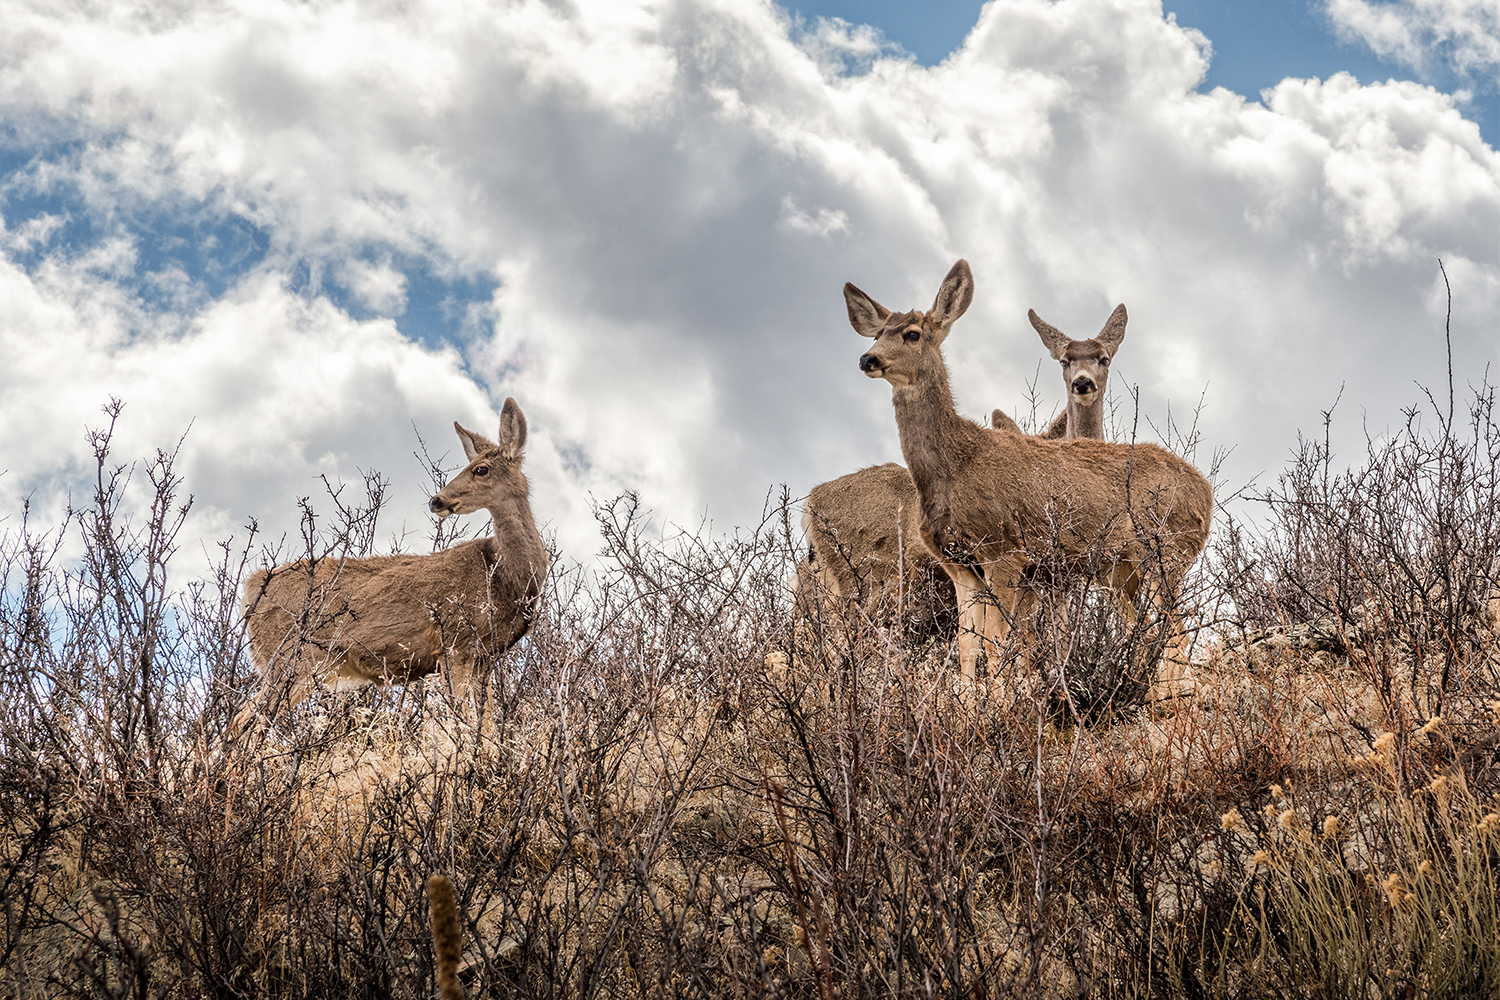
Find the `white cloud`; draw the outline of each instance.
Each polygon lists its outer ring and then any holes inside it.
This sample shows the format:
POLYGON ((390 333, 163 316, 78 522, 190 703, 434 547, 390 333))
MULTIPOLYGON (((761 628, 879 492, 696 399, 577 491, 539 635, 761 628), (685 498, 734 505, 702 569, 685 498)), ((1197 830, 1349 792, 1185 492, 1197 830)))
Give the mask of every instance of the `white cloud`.
MULTIPOLYGON (((286 3, 111 7, 108 13, 0 0, 0 115, 37 158, 26 183, 71 197, 100 223, 88 247, 65 245, 52 221, 7 217, 0 303, 0 487, 11 510, 23 493, 76 480, 84 427, 111 392, 128 400, 123 432, 136 453, 173 441, 189 423, 189 486, 230 530, 249 514, 286 526, 319 472, 378 467, 398 483, 392 516, 422 523, 412 427, 445 449, 452 419, 487 428, 508 394, 528 413, 535 510, 575 558, 595 548, 589 501, 630 487, 678 522, 746 523, 779 481, 797 492, 863 464, 900 458, 887 395, 854 369, 863 342, 848 328, 839 288, 851 279, 893 308, 925 307, 954 257, 967 256, 978 278, 977 301, 948 344, 960 406, 974 416, 1018 404, 1043 352, 1024 316, 1030 306, 1066 331, 1093 333, 1119 300, 1133 317, 1116 379, 1140 384, 1147 414, 1193 405, 1207 384, 1206 443, 1237 448, 1235 474, 1275 467, 1339 391, 1378 428, 1446 372, 1433 290, 1439 255, 1455 280, 1455 347, 1469 371, 1500 354, 1491 318, 1500 302, 1500 161, 1448 95, 1408 82, 1359 87, 1351 77, 1284 81, 1257 104, 1220 89, 1200 95, 1209 42, 1165 20, 1154 0, 993 0, 962 48, 937 68, 868 51, 873 35, 827 36, 862 58, 858 73, 842 72, 774 7, 759 0, 670 0, 569 5, 530 2, 286 3), (265 254, 221 292, 190 294, 191 274, 162 270, 166 309, 145 298, 136 269, 151 248, 140 224, 194 213, 245 220, 265 236, 265 254), (398 316, 417 301, 415 270, 499 283, 449 349, 415 345, 388 319, 357 323, 298 275, 323 275, 371 313, 398 316)), ((1063 397, 1044 373, 1044 402, 1063 397)))
POLYGON ((1447 60, 1459 73, 1493 75, 1500 70, 1500 0, 1327 0, 1327 13, 1342 36, 1362 41, 1380 56, 1390 58, 1420 70, 1430 70, 1435 59, 1447 60))
POLYGON ((849 218, 846 212, 821 207, 811 212, 803 209, 797 205, 795 200, 789 195, 782 199, 781 213, 777 223, 790 231, 826 238, 836 233, 844 234, 849 232, 849 218))

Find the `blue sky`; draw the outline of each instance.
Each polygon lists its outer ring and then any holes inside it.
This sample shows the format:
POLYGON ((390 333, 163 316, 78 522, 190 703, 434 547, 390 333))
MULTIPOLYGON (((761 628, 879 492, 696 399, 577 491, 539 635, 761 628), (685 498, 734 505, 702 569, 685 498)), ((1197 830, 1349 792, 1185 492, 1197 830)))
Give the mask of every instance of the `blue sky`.
MULTIPOLYGON (((1434 64, 1424 75, 1394 59, 1382 59, 1360 41, 1340 38, 1322 3, 1311 0, 1165 0, 1164 10, 1174 14, 1179 24, 1199 29, 1212 41, 1214 55, 1203 87, 1221 86, 1252 99, 1289 76, 1325 78, 1339 71, 1349 72, 1363 83, 1395 79, 1428 82, 1447 92, 1466 85, 1477 91, 1470 115, 1493 147, 1500 134, 1500 98, 1494 78, 1465 79, 1443 64, 1434 64)), ((805 18, 831 17, 872 25, 927 66, 939 62, 958 46, 975 23, 983 3, 976 0, 812 0, 784 5, 805 18)))
POLYGON ((1475 126, 1491 130, 1500 23, 1475 0, 1177 5, 1174 23, 1150 0, 1080 0, 802 6, 797 25, 762 0, 414 0, 395 6, 318 0, 90 5, 0 0, 0 527, 59 518, 90 472, 86 434, 111 396, 125 400, 116 453, 127 461, 184 439, 181 470, 197 500, 184 551, 201 551, 256 518, 270 538, 297 528, 297 499, 375 468, 392 480, 388 535, 419 540, 428 529, 419 442, 456 454, 451 422, 492 429, 508 395, 527 413, 534 509, 568 556, 586 561, 599 544, 591 504, 633 489, 664 522, 750 524, 783 482, 794 496, 860 466, 902 459, 887 391, 861 376, 839 289, 851 280, 892 308, 924 307, 956 257, 968 258, 978 283, 973 306, 946 345, 962 413, 983 418, 996 406, 1045 422, 1064 398, 1026 310, 1077 336, 1094 332, 1120 301, 1132 318, 1109 385, 1151 427, 1199 405, 1203 455, 1226 451, 1225 487, 1271 476, 1344 386, 1335 447, 1355 454, 1444 377, 1440 257, 1453 278, 1455 371, 1476 382, 1500 355, 1500 159, 1475 126), (857 28, 867 20, 917 62, 857 28))

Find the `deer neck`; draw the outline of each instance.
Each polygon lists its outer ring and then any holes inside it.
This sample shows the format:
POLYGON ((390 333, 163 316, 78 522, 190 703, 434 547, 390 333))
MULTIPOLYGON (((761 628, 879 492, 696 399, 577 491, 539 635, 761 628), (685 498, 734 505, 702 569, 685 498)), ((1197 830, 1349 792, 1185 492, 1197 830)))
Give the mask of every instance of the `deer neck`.
POLYGON ((1092 405, 1083 405, 1070 392, 1067 409, 1067 438, 1071 440, 1082 438, 1103 439, 1102 400, 1102 389, 1097 393, 1097 397, 1092 405))
POLYGON ((534 595, 546 571, 547 555, 534 521, 529 502, 529 486, 517 498, 502 501, 488 508, 492 519, 492 528, 499 564, 491 574, 491 590, 511 589, 524 592, 502 595, 512 600, 534 595))
POLYGON ((954 479, 970 449, 964 445, 971 432, 983 433, 977 426, 958 415, 953 403, 946 364, 941 362, 922 371, 913 383, 893 389, 893 402, 904 458, 926 506, 932 497, 954 479))

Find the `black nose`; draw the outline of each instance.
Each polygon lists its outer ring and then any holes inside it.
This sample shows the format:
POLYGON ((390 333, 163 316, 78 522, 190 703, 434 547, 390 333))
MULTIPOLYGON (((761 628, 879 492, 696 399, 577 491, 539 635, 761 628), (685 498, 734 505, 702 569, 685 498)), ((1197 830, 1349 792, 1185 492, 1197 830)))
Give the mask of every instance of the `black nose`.
POLYGON ((1091 379, 1086 376, 1079 376, 1072 381, 1072 391, 1076 394, 1083 395, 1095 391, 1095 385, 1091 379))
POLYGON ((440 497, 435 495, 429 500, 429 507, 432 512, 437 513, 443 512, 447 506, 440 497))
POLYGON ((859 367, 861 371, 866 372, 877 370, 882 367, 881 362, 872 354, 866 353, 861 356, 859 360, 859 367))

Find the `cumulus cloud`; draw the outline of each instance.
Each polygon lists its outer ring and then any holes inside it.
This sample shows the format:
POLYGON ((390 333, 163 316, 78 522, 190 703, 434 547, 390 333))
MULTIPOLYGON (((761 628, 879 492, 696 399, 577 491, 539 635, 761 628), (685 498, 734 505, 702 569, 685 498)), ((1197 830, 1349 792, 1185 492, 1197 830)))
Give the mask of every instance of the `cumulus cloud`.
POLYGON ((1491 76, 1500 70, 1500 0, 1327 0, 1327 12, 1342 36, 1362 41, 1379 55, 1423 71, 1431 70, 1435 60, 1446 60, 1460 73, 1491 76))
MULTIPOLYGON (((893 308, 925 307, 956 256, 971 260, 979 292, 947 347, 961 409, 975 416, 1020 405, 1043 352, 1024 316, 1029 306, 1074 335, 1096 331, 1117 301, 1129 305, 1132 321, 1112 387, 1139 384, 1142 413, 1158 421, 1207 397, 1201 428, 1209 447, 1236 447, 1234 477, 1274 467, 1340 390, 1380 428, 1416 397, 1411 381, 1443 376, 1439 256, 1455 279, 1455 338, 1462 370, 1477 370, 1500 349, 1490 317, 1500 303, 1500 160, 1449 95, 1411 82, 1360 86, 1349 76, 1283 82, 1254 103, 1221 89, 1201 94, 1209 41, 1165 19, 1156 0, 992 0, 960 50, 930 69, 845 24, 797 25, 765 0, 648 0, 554 5, 537 0, 109 5, 108 10, 0 0, 0 108, 14 171, 0 267, 0 482, 6 504, 77 481, 84 429, 109 393, 127 399, 127 444, 140 450, 175 440, 190 423, 188 484, 214 513, 201 530, 230 530, 249 516, 288 526, 319 473, 378 467, 398 483, 394 516, 421 523, 414 430, 446 449, 451 420, 488 427, 508 394, 528 413, 535 509, 569 555, 586 560, 596 547, 589 502, 629 489, 678 522, 747 523, 778 482, 794 491, 900 453, 885 387, 862 378, 839 290, 850 279, 893 308), (466 290, 446 335, 418 337, 407 324, 432 283, 466 290), (187 249, 162 250, 169 228, 187 249)), ((1044 412, 1064 397, 1048 366, 1040 388, 1044 412)))

